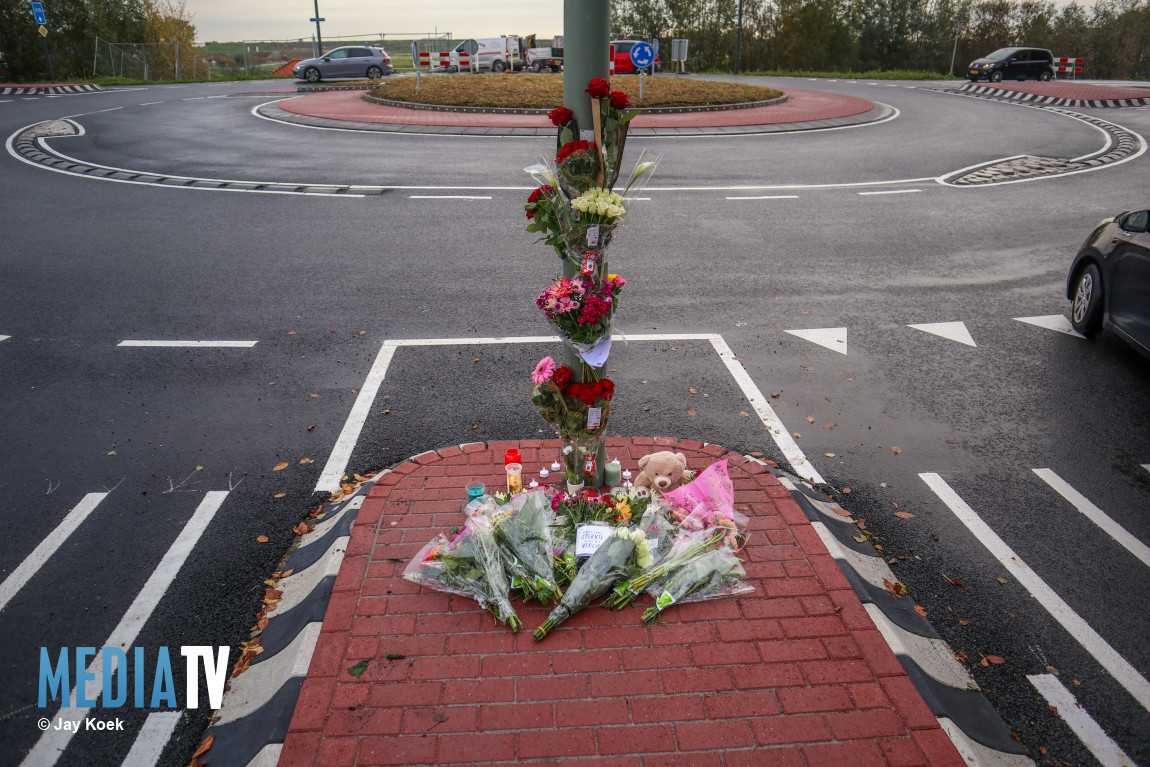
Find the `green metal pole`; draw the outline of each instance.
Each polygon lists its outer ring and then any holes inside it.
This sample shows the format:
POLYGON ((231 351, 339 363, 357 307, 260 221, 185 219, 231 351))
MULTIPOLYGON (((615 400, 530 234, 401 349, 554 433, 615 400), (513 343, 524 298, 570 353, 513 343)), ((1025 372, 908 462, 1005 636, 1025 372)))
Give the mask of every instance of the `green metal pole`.
MULTIPOLYGON (((593 124, 590 98, 586 92, 588 81, 597 78, 607 78, 609 70, 610 0, 564 0, 564 105, 572 110, 579 130, 592 130, 593 124)), ((599 487, 604 484, 604 467, 607 460, 606 444, 597 453, 594 486, 599 487)), ((576 380, 582 380, 582 361, 564 345, 564 364, 575 371, 576 380)), ((576 276, 577 270, 569 259, 564 261, 564 275, 570 278, 576 276)), ((602 375, 602 369, 596 369, 597 374, 602 375)))

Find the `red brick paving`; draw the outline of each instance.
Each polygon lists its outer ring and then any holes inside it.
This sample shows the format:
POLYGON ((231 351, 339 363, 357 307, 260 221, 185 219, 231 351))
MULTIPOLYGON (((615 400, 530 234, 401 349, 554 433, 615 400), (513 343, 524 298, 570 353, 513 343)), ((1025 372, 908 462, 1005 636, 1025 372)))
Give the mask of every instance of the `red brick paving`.
MULTIPOLYGON (((364 101, 362 91, 329 91, 281 101, 277 104, 283 110, 297 114, 336 120, 378 123, 464 127, 552 128, 547 115, 518 115, 417 110, 386 106, 364 101)), ((655 115, 639 115, 632 123, 633 128, 677 128, 779 124, 845 117, 863 113, 875 106, 865 99, 812 91, 788 89, 788 102, 757 108, 708 112, 655 115)))
MULTIPOLYGON (((280 765, 493 764, 696 765, 959 767, 964 763, 845 583, 827 563, 827 553, 806 518, 782 513, 791 500, 775 477, 754 462, 713 445, 678 443, 696 471, 726 456, 736 488, 736 502, 750 518, 746 557, 754 594, 669 608, 663 624, 643 625, 638 606, 615 612, 593 607, 576 614, 540 643, 530 633, 547 615, 546 607, 518 605, 525 629, 515 636, 472 601, 416 587, 400 578, 405 565, 434 534, 459 525, 464 484, 473 479, 501 485, 503 451, 518 446, 527 468, 557 459, 558 441, 466 445, 419 456, 380 478, 362 506, 280 760, 280 765), (373 661, 357 680, 345 670, 364 658, 373 661)), ((608 452, 634 471, 639 457, 674 440, 610 439, 608 452)))

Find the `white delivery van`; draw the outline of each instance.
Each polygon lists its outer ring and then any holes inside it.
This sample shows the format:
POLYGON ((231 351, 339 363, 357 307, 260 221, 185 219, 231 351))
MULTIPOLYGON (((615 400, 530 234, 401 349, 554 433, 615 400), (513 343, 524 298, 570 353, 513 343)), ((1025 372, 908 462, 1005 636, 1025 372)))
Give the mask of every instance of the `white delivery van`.
POLYGON ((521 69, 523 65, 520 48, 519 38, 513 35, 490 38, 467 39, 462 42, 453 50, 457 53, 465 53, 469 56, 475 57, 480 70, 486 69, 496 72, 502 72, 521 69))

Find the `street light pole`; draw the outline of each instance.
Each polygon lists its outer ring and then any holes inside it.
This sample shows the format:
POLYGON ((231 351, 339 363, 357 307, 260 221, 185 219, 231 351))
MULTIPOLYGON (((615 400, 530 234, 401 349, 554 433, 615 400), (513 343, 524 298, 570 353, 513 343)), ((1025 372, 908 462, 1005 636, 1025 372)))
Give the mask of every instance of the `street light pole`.
POLYGON ((953 51, 952 52, 952 59, 950 69, 950 76, 953 77, 957 46, 958 39, 964 26, 965 22, 960 20, 956 24, 956 31, 953 51))
POLYGON ((318 44, 317 58, 318 57, 323 55, 323 48, 320 24, 321 20, 318 9, 318 0, 314 0, 314 6, 315 14, 314 21, 316 25, 316 33, 318 44))

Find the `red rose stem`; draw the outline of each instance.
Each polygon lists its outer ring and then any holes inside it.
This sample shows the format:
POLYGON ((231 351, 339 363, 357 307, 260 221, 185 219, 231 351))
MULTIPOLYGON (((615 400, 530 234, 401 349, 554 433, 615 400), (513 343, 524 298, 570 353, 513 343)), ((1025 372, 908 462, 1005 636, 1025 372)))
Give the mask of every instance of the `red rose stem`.
POLYGON ((604 182, 604 170, 601 133, 602 135, 601 116, 601 109, 598 99, 593 99, 592 110, 592 114, 594 133, 594 139, 596 150, 597 167, 596 174, 596 182, 597 186, 602 187, 604 182))

